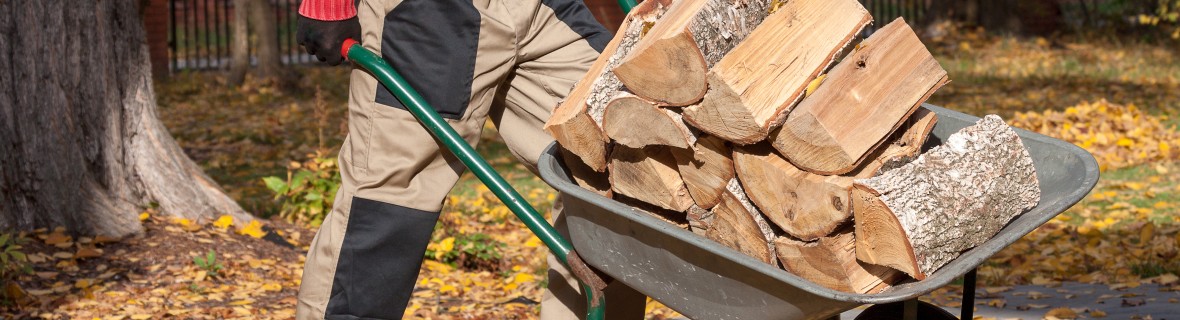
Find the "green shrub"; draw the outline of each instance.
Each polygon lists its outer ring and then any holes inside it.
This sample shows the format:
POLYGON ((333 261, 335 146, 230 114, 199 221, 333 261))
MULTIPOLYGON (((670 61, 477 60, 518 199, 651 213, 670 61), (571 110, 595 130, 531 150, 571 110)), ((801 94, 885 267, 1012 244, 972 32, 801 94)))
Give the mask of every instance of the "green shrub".
POLYGON ((323 151, 310 155, 310 160, 302 163, 295 162, 289 167, 286 179, 273 176, 262 178, 267 188, 275 194, 275 199, 281 203, 279 215, 290 222, 307 224, 313 226, 320 226, 328 210, 332 208, 335 195, 340 185, 340 174, 335 157, 325 156, 323 151))
POLYGON ((218 276, 220 271, 224 269, 223 265, 219 262, 217 260, 216 254, 214 250, 210 249, 204 257, 200 256, 200 255, 193 257, 194 264, 206 272, 209 277, 214 277, 218 276))

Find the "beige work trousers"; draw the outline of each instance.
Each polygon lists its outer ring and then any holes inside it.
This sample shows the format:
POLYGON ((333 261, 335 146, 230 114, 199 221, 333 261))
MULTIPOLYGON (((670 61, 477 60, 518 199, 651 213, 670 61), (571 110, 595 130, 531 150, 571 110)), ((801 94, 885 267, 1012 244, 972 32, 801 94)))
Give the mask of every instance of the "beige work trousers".
MULTIPOLYGON (((542 150, 554 140, 541 129, 553 110, 588 69, 611 36, 592 16, 580 0, 359 0, 357 6, 364 48, 381 53, 469 144, 476 145, 486 119, 492 120, 512 154, 534 172, 542 150)), ((297 319, 401 319, 417 278, 423 254, 445 198, 464 170, 463 165, 439 144, 399 102, 367 72, 355 67, 351 74, 348 133, 338 156, 343 181, 332 208, 310 246, 298 298, 297 319)), ((542 319, 579 319, 586 304, 575 279, 550 255, 549 289, 542 300, 542 319)), ((643 310, 643 296, 622 289, 619 299, 612 299, 611 310, 643 310)), ((558 204, 553 214, 563 228, 558 204)))

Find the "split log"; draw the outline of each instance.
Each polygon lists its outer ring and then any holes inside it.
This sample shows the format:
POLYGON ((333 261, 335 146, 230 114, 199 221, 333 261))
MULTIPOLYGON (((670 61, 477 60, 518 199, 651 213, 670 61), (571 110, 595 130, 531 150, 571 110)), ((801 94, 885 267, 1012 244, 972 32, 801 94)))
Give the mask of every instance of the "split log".
POLYGON ((902 126, 906 130, 899 130, 892 135, 887 145, 875 149, 858 168, 850 172, 847 176, 858 178, 868 178, 879 175, 886 171, 894 169, 911 162, 919 156, 921 150, 938 119, 937 114, 921 106, 902 126))
POLYGON ((855 238, 852 228, 846 228, 830 236, 823 237, 814 242, 804 242, 786 237, 780 237, 775 240, 777 255, 785 270, 791 273, 825 287, 845 292, 867 294, 878 293, 904 278, 904 274, 891 268, 869 264, 857 261, 855 253, 855 238))
POLYGON ((921 147, 937 119, 937 115, 923 107, 907 120, 904 130, 891 137, 889 145, 878 149, 861 167, 846 176, 822 176, 799 170, 765 144, 736 148, 733 158, 738 179, 746 185, 749 197, 770 220, 790 235, 802 240, 811 241, 830 234, 852 217, 851 188, 855 179, 875 176, 887 167, 907 163, 919 154, 921 147))
POLYGON ((628 56, 615 69, 615 73, 627 89, 644 98, 664 105, 675 106, 685 106, 699 101, 706 92, 705 73, 739 43, 765 19, 771 10, 771 0, 687 0, 674 3, 663 18, 656 23, 628 56))
POLYGON ((653 147, 638 149, 616 146, 611 153, 609 182, 613 191, 662 208, 683 212, 693 205, 693 201, 676 167, 676 162, 668 148, 664 147, 653 147))
POLYGON ((989 239, 1015 217, 1036 205, 1040 198, 1040 190, 1031 158, 1014 131, 997 116, 989 114, 976 124, 951 135, 946 141, 910 163, 870 179, 857 180, 853 191, 857 258, 864 262, 891 267, 920 280, 957 257, 961 252, 976 246, 989 239))
POLYGON ((606 107, 602 123, 602 127, 608 137, 612 139, 617 143, 632 148, 641 148, 652 145, 659 145, 685 149, 690 148, 696 139, 695 135, 683 121, 681 115, 671 110, 660 108, 651 102, 626 92, 620 92, 606 107))
POLYGON ((607 152, 609 140, 601 128, 602 116, 607 103, 623 86, 614 75, 613 70, 625 55, 630 51, 643 35, 645 26, 657 20, 666 10, 672 0, 650 0, 644 1, 632 10, 618 30, 624 30, 610 41, 599 57, 562 103, 557 106, 543 129, 554 137, 560 144, 574 154, 592 169, 599 172, 606 170, 607 164, 607 152))
POLYGON ((562 156, 562 161, 576 184, 583 188, 608 198, 612 198, 613 194, 607 175, 594 170, 581 161, 577 156, 559 145, 559 149, 562 156))
POLYGON ((708 72, 707 79, 709 90, 700 103, 686 108, 685 115, 688 122, 701 130, 739 144, 750 144, 764 140, 772 129, 782 123, 788 111, 802 96, 809 82, 828 68, 842 51, 873 18, 856 0, 831 0, 827 1, 789 1, 771 15, 746 38, 708 72))
POLYGON ((775 236, 773 231, 755 207, 745 198, 745 194, 737 179, 731 179, 728 184, 727 191, 722 194, 720 203, 713 210, 712 224, 707 227, 706 237, 728 247, 759 260, 778 267, 773 240, 775 236))
POLYGON ((876 32, 833 69, 816 91, 791 112, 782 126, 771 138, 774 147, 799 168, 818 174, 842 174, 851 171, 913 112, 935 91, 947 82, 947 75, 910 28, 901 18, 876 32))
POLYGON ((831 234, 839 224, 851 217, 850 189, 854 179, 850 177, 816 175, 800 170, 775 153, 768 144, 758 144, 736 148, 733 157, 738 179, 744 183, 750 199, 760 208, 767 218, 793 237, 809 241, 831 234))
POLYGON ((706 210, 711 209, 721 201, 721 194, 725 192, 729 181, 735 177, 733 162, 730 157, 731 153, 730 149, 722 139, 711 136, 701 136, 692 149, 672 149, 671 151, 676 160, 678 170, 696 205, 706 210))

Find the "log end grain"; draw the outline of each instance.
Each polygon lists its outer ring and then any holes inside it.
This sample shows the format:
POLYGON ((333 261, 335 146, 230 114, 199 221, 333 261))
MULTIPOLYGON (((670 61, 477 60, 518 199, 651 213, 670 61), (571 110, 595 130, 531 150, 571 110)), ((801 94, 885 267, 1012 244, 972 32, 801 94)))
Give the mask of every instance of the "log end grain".
POLYGON ((659 145, 685 149, 690 147, 683 124, 680 120, 671 118, 667 113, 648 101, 630 94, 620 94, 607 105, 603 120, 602 127, 607 136, 619 144, 633 148, 641 148, 651 145, 659 145))
POLYGON ((753 144, 766 139, 768 132, 763 126, 758 124, 753 114, 743 107, 741 95, 734 91, 722 82, 718 82, 714 76, 710 75, 709 80, 710 88, 701 103, 685 108, 684 113, 685 120, 694 127, 711 135, 716 136, 739 145, 753 144))
POLYGON ((926 275, 920 270, 913 249, 905 232, 897 218, 893 213, 880 199, 878 194, 870 188, 860 185, 854 185, 852 192, 855 232, 855 249, 857 259, 866 263, 888 267, 902 272, 918 280, 925 279, 926 275))
POLYGON ((614 69, 614 73, 627 89, 641 97, 668 106, 686 106, 699 101, 704 95, 707 89, 705 77, 707 70, 706 62, 690 33, 683 32, 667 38, 657 39, 648 46, 633 52, 614 69))

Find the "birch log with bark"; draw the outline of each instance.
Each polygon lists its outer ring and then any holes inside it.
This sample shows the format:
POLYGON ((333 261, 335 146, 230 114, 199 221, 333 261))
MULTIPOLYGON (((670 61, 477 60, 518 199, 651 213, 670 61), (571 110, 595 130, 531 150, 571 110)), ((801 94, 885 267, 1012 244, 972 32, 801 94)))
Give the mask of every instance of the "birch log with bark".
POLYGON ((843 174, 852 170, 912 113, 935 91, 947 82, 947 75, 904 20, 898 19, 879 30, 859 45, 857 50, 842 60, 828 75, 811 96, 803 100, 771 138, 774 147, 797 167, 818 174, 843 174))
POLYGON ((630 51, 643 35, 646 28, 663 14, 672 0, 649 0, 641 3, 630 12, 620 28, 621 32, 612 39, 586 74, 575 86, 563 102, 555 108, 553 113, 544 126, 544 130, 554 137, 559 143, 595 171, 602 172, 606 170, 609 139, 601 128, 602 117, 607 103, 622 89, 622 85, 614 74, 613 70, 625 55, 630 51))
POLYGON ((709 90, 700 103, 685 109, 686 121, 701 130, 739 144, 751 144, 764 140, 772 129, 782 123, 788 111, 801 97, 809 82, 828 68, 841 52, 872 19, 868 12, 855 0, 832 0, 828 1, 789 1, 772 14, 745 39, 709 70, 707 78, 709 90))
POLYGON ((705 73, 758 26, 770 13, 771 0, 686 0, 676 2, 637 45, 614 71, 619 79, 629 90, 646 99, 668 106, 685 106, 699 101, 706 92, 705 73))
POLYGON ((676 168, 676 162, 667 147, 653 147, 638 149, 617 146, 612 151, 610 157, 610 172, 609 179, 612 190, 620 194, 666 209, 683 212, 693 205, 693 201, 676 168))
POLYGON ((988 240, 1010 221, 1039 202, 1040 192, 1033 162, 1017 134, 997 116, 990 115, 952 135, 944 142, 910 163, 876 177, 857 181, 853 193, 858 259, 865 262, 894 268, 920 280, 955 258, 962 252, 988 240))
POLYGON ((855 251, 855 240, 852 228, 846 228, 812 242, 805 242, 781 236, 775 240, 777 254, 786 271, 825 287, 845 292, 867 294, 878 293, 904 278, 904 274, 891 268, 869 264, 857 261, 855 251))
POLYGON ((672 153, 676 160, 678 170, 696 205, 706 210, 714 207, 720 200, 721 193, 725 192, 729 181, 735 177, 734 166, 730 156, 731 152, 725 141, 719 138, 711 136, 701 136, 692 149, 671 149, 672 153))
POLYGON ((632 148, 640 148, 652 145, 658 145, 684 149, 690 148, 695 141, 695 135, 686 125, 679 114, 671 110, 660 108, 651 102, 626 92, 621 92, 607 105, 602 123, 602 127, 607 136, 617 143, 632 148))
POLYGON ((35 228, 63 226, 74 233, 122 236, 143 230, 137 215, 154 202, 163 214, 205 221, 227 213, 242 222, 253 219, 217 186, 181 149, 158 118, 147 46, 137 1, 0 0, 0 165, 0 230, 31 230, 35 228))
POLYGON ((772 265, 778 266, 777 258, 773 241, 775 237, 773 230, 754 206, 746 197, 743 189, 737 179, 731 179, 727 185, 727 191, 722 194, 720 203, 712 209, 712 223, 707 226, 706 237, 728 247, 772 265))

